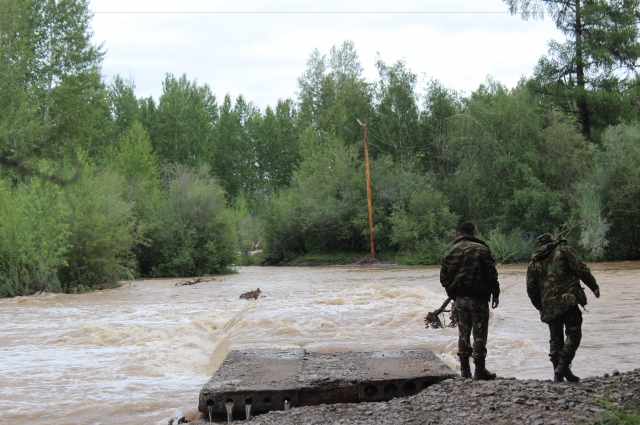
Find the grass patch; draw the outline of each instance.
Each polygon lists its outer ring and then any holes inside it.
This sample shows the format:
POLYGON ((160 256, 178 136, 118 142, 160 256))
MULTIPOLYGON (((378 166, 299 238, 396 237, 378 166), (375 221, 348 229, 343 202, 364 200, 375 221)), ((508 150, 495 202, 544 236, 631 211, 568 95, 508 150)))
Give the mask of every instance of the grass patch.
POLYGON ((593 424, 600 425, 640 425, 640 413, 638 405, 622 407, 615 406, 609 402, 602 402, 603 407, 606 409, 606 412, 600 415, 593 424))

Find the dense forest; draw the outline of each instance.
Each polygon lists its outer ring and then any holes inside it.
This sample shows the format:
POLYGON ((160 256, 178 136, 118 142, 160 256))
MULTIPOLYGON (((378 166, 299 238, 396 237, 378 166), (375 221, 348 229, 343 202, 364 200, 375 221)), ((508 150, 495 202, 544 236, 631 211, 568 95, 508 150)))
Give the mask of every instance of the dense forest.
POLYGON ((376 249, 392 253, 403 264, 437 264, 461 220, 473 220, 499 261, 527 262, 537 236, 545 231, 569 240, 588 260, 635 260, 640 259, 640 80, 635 73, 640 51, 638 40, 639 1, 581 0, 532 1, 505 0, 505 7, 523 18, 552 18, 567 39, 549 41, 549 53, 512 89, 491 78, 470 93, 462 93, 433 79, 424 82, 402 61, 390 64, 377 57, 378 79, 366 81, 354 43, 347 41, 325 53, 314 49, 298 82, 297 96, 261 110, 244 97, 217 99, 207 84, 167 73, 160 98, 136 98, 134 81, 117 76, 107 82, 100 72, 104 49, 92 41, 91 17, 86 0, 0 0, 0 296, 27 295, 39 291, 81 292, 133 277, 188 276, 217 273, 251 260, 245 253, 259 245, 264 251, 259 260, 275 263, 311 253, 368 252, 369 236, 361 120, 369 130, 376 249))

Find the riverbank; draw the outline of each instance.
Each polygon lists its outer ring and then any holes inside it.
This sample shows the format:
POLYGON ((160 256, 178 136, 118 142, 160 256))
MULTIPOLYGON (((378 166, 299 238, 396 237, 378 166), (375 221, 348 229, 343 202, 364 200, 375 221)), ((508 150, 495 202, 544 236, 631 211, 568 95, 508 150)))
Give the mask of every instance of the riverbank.
MULTIPOLYGON (((633 407, 640 404, 640 368, 630 372, 587 378, 577 384, 554 383, 550 380, 531 380, 499 379, 495 381, 476 381, 460 378, 450 379, 434 385, 414 396, 378 403, 342 404, 297 408, 286 412, 279 411, 257 416, 246 422, 254 425, 349 424, 367 425, 382 424, 478 424, 497 425, 518 423, 535 425, 556 424, 612 424, 637 422, 607 421, 607 417, 613 417, 618 412, 628 411, 637 414, 633 407)), ((205 421, 196 421, 193 425, 206 425, 205 421)))
POLYGON ((397 264, 396 259, 391 257, 373 258, 369 255, 365 256, 359 256, 351 258, 352 257, 347 256, 340 258, 305 257, 280 263, 278 266, 322 266, 345 265, 351 265, 355 266, 366 265, 393 265, 397 264))

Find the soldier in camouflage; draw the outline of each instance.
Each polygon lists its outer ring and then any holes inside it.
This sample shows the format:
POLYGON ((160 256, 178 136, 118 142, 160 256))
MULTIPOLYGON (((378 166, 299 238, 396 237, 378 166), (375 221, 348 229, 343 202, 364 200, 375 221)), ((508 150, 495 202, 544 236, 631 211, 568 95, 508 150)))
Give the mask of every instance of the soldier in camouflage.
POLYGON ((476 228, 471 222, 465 222, 460 225, 457 238, 444 255, 441 266, 440 280, 449 297, 455 300, 455 315, 459 329, 458 352, 461 368, 461 377, 466 378, 471 378, 469 359, 473 355, 475 366, 475 372, 473 378, 477 380, 491 380, 496 378, 496 374, 486 370, 485 363, 487 352, 486 347, 489 317, 489 302, 492 296, 492 308, 496 308, 499 303, 499 295, 500 291, 495 263, 489 248, 484 242, 476 238, 476 228), (472 332, 474 341, 472 346, 471 339, 472 332))
POLYGON ((562 382, 564 378, 572 382, 579 382, 579 378, 571 372, 570 366, 581 340, 582 313, 577 305, 587 305, 586 295, 580 284, 580 279, 592 290, 597 299, 601 296, 596 280, 578 254, 563 240, 554 240, 549 233, 541 235, 537 240, 538 246, 533 255, 527 271, 527 293, 534 307, 539 310, 542 321, 548 324, 550 332, 550 359, 554 368, 554 382, 562 382), (562 332, 566 333, 565 341, 562 332))

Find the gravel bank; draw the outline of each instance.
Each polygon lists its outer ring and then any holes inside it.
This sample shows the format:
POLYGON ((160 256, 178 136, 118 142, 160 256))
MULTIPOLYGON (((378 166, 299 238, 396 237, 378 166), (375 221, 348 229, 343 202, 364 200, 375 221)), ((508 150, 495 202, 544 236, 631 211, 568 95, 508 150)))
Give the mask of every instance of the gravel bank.
MULTIPOLYGON (((602 407, 602 400, 610 401, 615 406, 624 407, 627 403, 640 405, 640 368, 633 371, 619 374, 615 370, 612 376, 586 378, 577 384, 556 384, 551 381, 504 379, 493 381, 476 381, 457 378, 444 381, 431 387, 412 397, 394 399, 389 402, 327 405, 297 408, 286 412, 277 411, 255 417, 246 422, 254 425, 289 424, 295 425, 328 424, 500 424, 573 424, 577 422, 590 423, 606 411, 602 407)), ((207 422, 195 422, 203 425, 207 422)))

